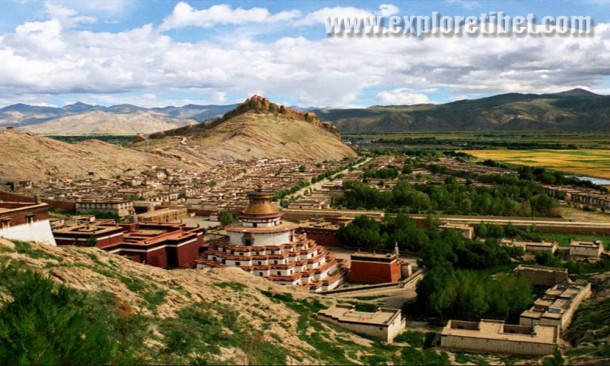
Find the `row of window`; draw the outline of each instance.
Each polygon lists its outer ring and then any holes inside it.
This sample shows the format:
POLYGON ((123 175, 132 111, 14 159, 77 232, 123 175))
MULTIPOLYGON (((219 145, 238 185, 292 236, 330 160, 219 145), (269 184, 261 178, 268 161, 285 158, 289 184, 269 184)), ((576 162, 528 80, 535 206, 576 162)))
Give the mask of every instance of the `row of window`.
MULTIPOLYGON (((1 219, 0 222, 0 228, 5 229, 10 228, 12 220, 10 219, 1 219)), ((33 215, 26 215, 26 222, 27 224, 31 224, 35 222, 35 216, 33 215)))

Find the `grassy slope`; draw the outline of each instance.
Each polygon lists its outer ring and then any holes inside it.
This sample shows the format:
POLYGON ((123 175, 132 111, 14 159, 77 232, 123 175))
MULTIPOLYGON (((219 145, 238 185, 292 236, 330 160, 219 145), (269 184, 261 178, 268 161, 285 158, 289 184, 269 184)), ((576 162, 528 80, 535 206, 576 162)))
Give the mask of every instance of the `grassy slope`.
POLYGON ((590 131, 607 130, 609 123, 607 119, 609 97, 591 96, 568 96, 520 94, 512 93, 474 100, 467 100, 432 106, 391 106, 387 107, 377 106, 366 109, 326 110, 315 111, 322 119, 329 120, 344 132, 387 132, 410 131, 464 131, 501 130, 590 131))
MULTIPOLYGON (((0 274, 29 269, 43 274, 53 281, 65 285, 77 293, 78 303, 69 302, 54 310, 61 317, 78 307, 95 316, 94 320, 103 318, 101 322, 90 320, 88 326, 78 328, 89 336, 93 336, 91 323, 107 332, 112 344, 121 344, 113 349, 109 363, 201 364, 210 363, 243 364, 335 364, 385 362, 430 364, 448 364, 448 356, 432 350, 423 351, 421 346, 400 345, 390 346, 356 336, 349 332, 329 326, 312 318, 313 312, 333 304, 333 300, 303 293, 273 284, 237 269, 215 270, 178 270, 168 271, 139 264, 94 248, 50 247, 18 242, 13 243, 0 239, 0 274)), ((46 327, 34 330, 37 338, 44 337, 54 343, 53 350, 62 349, 64 339, 46 333, 56 328, 46 327)), ((9 304, 14 296, 7 289, 6 282, 0 282, 0 308, 9 304)), ((38 346, 26 343, 19 356, 27 355, 38 346)), ((45 315, 28 309, 30 319, 45 315)), ((69 354, 60 356, 68 363, 71 359, 69 354)), ((25 335, 31 334, 32 328, 25 327, 25 335)), ((35 287, 24 290, 39 292, 35 287)), ((0 321, 0 330, 7 325, 0 321)), ((53 359, 37 357, 33 360, 53 359)), ((37 352, 30 357, 40 356, 37 352)), ((96 362, 89 357, 88 362, 96 362)))
MULTIPOLYGON (((0 321, 0 345, 4 340, 2 331, 9 329, 13 341, 24 346, 13 353, 25 361, 55 360, 51 356, 61 357, 63 363, 74 361, 79 349, 67 341, 75 339, 68 324, 59 321, 65 316, 78 311, 89 320, 77 326, 78 336, 93 336, 100 328, 104 333, 98 342, 105 347, 104 362, 126 364, 285 364, 407 364, 411 365, 494 364, 536 363, 535 357, 523 360, 512 357, 441 352, 428 347, 434 335, 410 329, 398 337, 392 346, 367 339, 318 321, 312 315, 317 311, 333 304, 335 300, 275 285, 237 269, 213 270, 165 270, 139 264, 94 248, 51 247, 0 239, 0 314, 18 294, 7 290, 10 283, 27 284, 23 298, 37 300, 46 298, 40 287, 27 280, 23 270, 32 270, 75 292, 74 300, 59 306, 49 304, 32 308, 22 302, 16 309, 27 316, 28 322, 7 323, 7 314, 0 321), (54 344, 43 353, 31 353, 46 343, 18 343, 29 336, 54 344), (40 322, 36 319, 50 315, 58 321, 40 322), (62 329, 63 337, 55 337, 51 331, 62 329), (16 333, 11 324, 18 324, 20 333, 16 333), (69 353, 57 354, 62 349, 70 349, 69 353)), ((609 357, 610 275, 594 276, 594 297, 584 302, 566 336, 575 345, 567 353, 572 362, 599 362, 609 357)), ((78 360, 91 363, 102 359, 82 353, 82 348, 78 360)), ((0 363, 15 360, 0 351, 0 363)))

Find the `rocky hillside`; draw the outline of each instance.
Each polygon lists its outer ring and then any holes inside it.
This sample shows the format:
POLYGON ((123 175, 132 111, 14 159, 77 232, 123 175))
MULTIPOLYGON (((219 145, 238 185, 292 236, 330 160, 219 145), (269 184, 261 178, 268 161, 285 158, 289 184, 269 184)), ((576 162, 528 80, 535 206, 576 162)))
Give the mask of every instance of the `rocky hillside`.
POLYGON ((130 170, 140 171, 154 165, 158 166, 193 169, 200 163, 182 160, 170 155, 163 156, 143 151, 138 151, 95 140, 89 140, 76 144, 71 144, 29 133, 5 130, 0 132, 0 179, 17 180, 34 180, 47 179, 53 177, 83 177, 92 175, 97 177, 110 178, 130 170))
POLYGON ((272 103, 268 99, 254 96, 221 117, 197 125, 180 128, 150 135, 146 142, 139 142, 136 147, 141 148, 145 146, 161 151, 179 155, 191 160, 196 160, 214 164, 222 161, 247 160, 269 157, 274 158, 286 157, 295 160, 338 160, 348 157, 356 157, 355 152, 342 142, 338 130, 329 124, 322 121, 312 113, 302 112, 272 103))
POLYGON ((514 93, 473 100, 464 100, 438 105, 392 106, 377 106, 364 109, 324 109, 315 111, 320 118, 331 122, 344 133, 378 133, 416 131, 519 131, 525 130, 540 131, 610 131, 610 96, 602 96, 579 89, 556 94, 522 94, 514 93))

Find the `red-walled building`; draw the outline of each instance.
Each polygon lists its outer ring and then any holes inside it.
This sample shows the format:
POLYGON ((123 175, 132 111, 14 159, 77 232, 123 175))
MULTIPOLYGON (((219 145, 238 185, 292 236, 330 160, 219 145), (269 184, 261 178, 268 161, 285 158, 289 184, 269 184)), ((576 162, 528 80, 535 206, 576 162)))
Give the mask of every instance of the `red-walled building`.
POLYGON ((203 229, 187 227, 183 224, 137 224, 120 225, 124 228, 124 238, 122 243, 117 248, 104 248, 110 252, 130 257, 132 260, 158 267, 166 268, 169 267, 189 267, 199 256, 199 249, 203 244, 203 229))
POLYGON ((109 247, 113 247, 122 243, 123 241, 123 228, 117 225, 110 226, 106 226, 91 224, 76 224, 69 226, 53 229, 53 234, 58 245, 90 246, 94 242, 96 247, 103 249, 109 247))
POLYGON ((199 257, 199 249, 203 244, 203 229, 187 227, 183 224, 162 224, 145 224, 141 223, 127 224, 103 223, 99 224, 80 224, 53 230, 53 234, 58 245, 69 245, 86 246, 95 241, 95 246, 111 253, 128 257, 132 260, 161 268, 188 267, 199 257))
POLYGON ((358 252, 351 255, 351 265, 349 275, 349 283, 355 283, 372 284, 381 283, 396 282, 400 280, 401 276, 401 261, 397 258, 396 254, 381 254, 358 252))
POLYGON ((35 202, 0 202, 0 237, 12 240, 30 241, 42 243, 50 245, 56 245, 51 229, 49 218, 49 206, 45 203, 40 202, 38 196, 35 202))

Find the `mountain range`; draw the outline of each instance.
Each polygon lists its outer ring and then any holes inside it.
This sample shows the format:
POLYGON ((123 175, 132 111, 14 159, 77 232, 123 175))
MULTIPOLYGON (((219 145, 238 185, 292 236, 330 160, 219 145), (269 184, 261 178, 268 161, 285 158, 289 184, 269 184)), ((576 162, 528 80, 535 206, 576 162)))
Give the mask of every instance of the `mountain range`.
POLYGON ((555 94, 525 94, 513 93, 472 100, 463 100, 439 105, 427 104, 407 106, 376 106, 359 109, 323 109, 315 111, 320 118, 332 123, 344 133, 378 133, 420 131, 525 131, 529 130, 550 131, 610 131, 610 96, 602 96, 579 88, 555 94))
POLYGON ((159 108, 146 108, 128 104, 116 105, 108 107, 77 102, 60 108, 19 104, 11 105, 0 109, 0 127, 12 126, 20 130, 48 135, 122 134, 151 133, 188 125, 195 124, 201 121, 217 117, 234 108, 237 105, 197 105, 191 104, 180 107, 171 106, 159 108))
MULTIPOLYGON (((610 96, 603 96, 581 89, 552 94, 528 94, 512 93, 471 100, 462 100, 444 104, 435 104, 376 106, 365 108, 335 109, 291 108, 315 113, 320 119, 331 123, 343 133, 377 133, 423 131, 509 131, 526 130, 563 131, 610 131, 610 96)), ((148 134, 197 124, 202 122, 209 123, 238 105, 197 105, 191 104, 180 107, 147 108, 126 104, 107 107, 80 103, 74 103, 61 108, 16 104, 0 109, 0 127, 13 126, 20 130, 49 135, 128 134, 148 134)))

